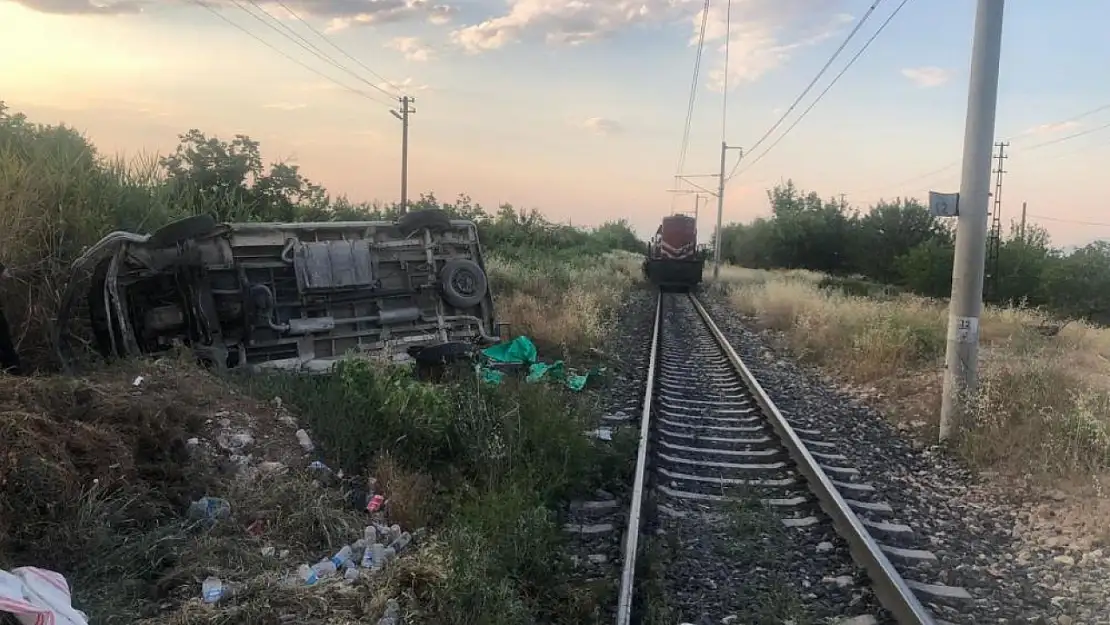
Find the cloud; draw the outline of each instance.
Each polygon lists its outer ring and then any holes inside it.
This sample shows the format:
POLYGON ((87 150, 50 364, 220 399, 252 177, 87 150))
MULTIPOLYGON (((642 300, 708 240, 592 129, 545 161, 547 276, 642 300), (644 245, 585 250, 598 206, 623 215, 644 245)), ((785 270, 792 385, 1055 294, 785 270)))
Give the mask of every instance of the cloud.
POLYGON ((581 128, 600 136, 611 136, 624 133, 625 128, 621 123, 613 119, 598 117, 589 117, 575 124, 581 128))
MULTIPOLYGON (((554 45, 578 45, 602 39, 620 31, 644 25, 693 23, 692 43, 696 43, 704 3, 700 0, 509 0, 509 9, 504 14, 454 30, 451 35, 452 42, 473 54, 499 49, 516 42, 532 38, 554 45)), ((795 50, 820 43, 840 30, 851 17, 837 13, 840 0, 734 0, 732 4, 731 29, 727 28, 725 3, 714 3, 707 18, 706 40, 723 43, 726 36, 730 37, 729 79, 739 81, 755 80, 785 62, 795 50)), ((723 66, 707 73, 710 83, 720 89, 724 77, 723 66)))
MULTIPOLYGON (((724 57, 726 38, 728 45, 728 82, 730 89, 743 82, 753 82, 783 65, 799 50, 821 44, 844 30, 845 26, 853 21, 853 16, 836 11, 838 3, 833 0, 748 0, 733 3, 730 20, 725 6, 720 3, 711 6, 706 23, 705 42, 719 42, 715 48, 719 62, 708 74, 708 87, 716 92, 722 91, 725 83, 724 57)), ((690 18, 693 25, 690 46, 696 46, 703 12, 699 10, 690 18)))
POLYGON ((1043 124, 1030 128, 1021 134, 1043 135, 1059 133, 1080 127, 1083 123, 1073 120, 1043 124))
POLYGON ((451 35, 452 41, 472 54, 497 49, 520 40, 525 35, 543 33, 547 43, 576 45, 595 40, 632 25, 676 16, 676 9, 690 5, 695 0, 608 0, 593 2, 581 0, 509 0, 510 7, 507 13, 454 31, 451 35))
MULTIPOLYGON (((302 16, 327 20, 327 31, 343 30, 352 26, 422 20, 435 24, 446 24, 456 11, 455 7, 430 0, 284 0, 284 4, 302 16)), ((14 0, 30 9, 44 13, 63 14, 123 14, 140 12, 144 6, 155 4, 157 0, 14 0)), ((261 4, 274 6, 269 11, 279 18, 288 15, 276 0, 260 0, 261 4)), ((204 0, 210 3, 226 2, 226 0, 204 0)))
POLYGON ((930 88, 942 85, 949 81, 952 75, 950 71, 945 69, 933 66, 925 66, 927 67, 909 68, 901 69, 901 74, 913 82, 920 88, 930 88))
POLYGON ((435 51, 431 48, 423 45, 417 37, 396 37, 386 43, 386 47, 401 52, 406 60, 420 62, 426 62, 433 58, 435 51))
POLYGON ((139 13, 142 9, 142 3, 134 0, 106 0, 102 1, 88 0, 14 0, 20 4, 37 12, 52 14, 101 14, 106 15, 139 13))
POLYGON ((429 0, 300 0, 295 5, 311 16, 329 19, 326 32, 333 32, 354 26, 422 20, 435 24, 443 24, 448 22, 456 11, 455 7, 445 4, 434 4, 429 0))

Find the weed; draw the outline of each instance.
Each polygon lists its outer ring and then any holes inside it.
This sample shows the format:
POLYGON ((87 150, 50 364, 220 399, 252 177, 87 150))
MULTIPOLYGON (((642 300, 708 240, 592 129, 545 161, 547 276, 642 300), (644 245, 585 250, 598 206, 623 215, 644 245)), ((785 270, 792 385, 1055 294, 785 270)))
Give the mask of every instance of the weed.
MULTIPOLYGON (((956 450, 974 466, 999 468, 1018 474, 1062 475, 1098 473, 1110 466, 1110 332, 1079 322, 1069 324, 1052 337, 1038 331, 1049 322, 1042 313, 1018 307, 986 307, 980 322, 981 358, 980 389, 961 428, 956 450)), ((888 412, 896 412, 901 420, 936 423, 948 314, 942 302, 908 295, 871 299, 820 289, 815 281, 770 271, 734 270, 726 274, 732 281, 722 286, 733 308, 756 319, 762 326, 782 332, 795 354, 845 381, 877 386, 886 398, 888 412)))

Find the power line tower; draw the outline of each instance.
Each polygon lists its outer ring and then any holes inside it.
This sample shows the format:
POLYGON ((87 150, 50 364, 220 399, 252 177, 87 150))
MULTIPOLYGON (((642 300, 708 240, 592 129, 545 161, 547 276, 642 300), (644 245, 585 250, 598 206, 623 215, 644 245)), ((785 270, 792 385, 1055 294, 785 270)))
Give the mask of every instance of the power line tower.
POLYGON ((1007 172, 1004 168, 1004 162, 1007 157, 1004 150, 1009 146, 1009 142, 998 142, 993 145, 999 150, 995 158, 997 162, 996 167, 993 171, 995 175, 995 189, 993 195, 993 208, 991 212, 991 226, 988 236, 988 247, 986 263, 987 277, 987 295, 997 295, 999 276, 999 260, 1001 236, 1001 215, 1003 175, 1007 172))
POLYGON ((415 102, 415 98, 406 95, 399 98, 400 105, 400 110, 392 110, 389 112, 402 122, 402 147, 401 170, 400 212, 403 214, 407 212, 407 174, 408 146, 409 115, 416 113, 416 109, 409 105, 415 102))

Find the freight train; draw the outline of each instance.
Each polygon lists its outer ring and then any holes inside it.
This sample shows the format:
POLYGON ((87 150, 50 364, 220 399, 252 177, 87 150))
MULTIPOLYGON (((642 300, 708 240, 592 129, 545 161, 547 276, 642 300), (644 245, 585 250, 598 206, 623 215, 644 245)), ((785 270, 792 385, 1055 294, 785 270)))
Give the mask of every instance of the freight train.
POLYGON ((688 290, 695 287, 701 282, 706 254, 698 248, 696 220, 688 215, 674 214, 664 218, 654 237, 649 241, 643 267, 644 273, 649 282, 665 290, 688 290))

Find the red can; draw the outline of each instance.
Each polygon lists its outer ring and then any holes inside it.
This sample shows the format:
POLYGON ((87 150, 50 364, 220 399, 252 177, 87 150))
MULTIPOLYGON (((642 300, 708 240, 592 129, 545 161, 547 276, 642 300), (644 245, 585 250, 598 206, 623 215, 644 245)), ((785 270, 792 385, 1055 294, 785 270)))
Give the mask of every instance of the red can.
POLYGON ((377 511, 382 505, 384 501, 383 495, 374 495, 369 501, 366 507, 367 511, 372 513, 377 511))

